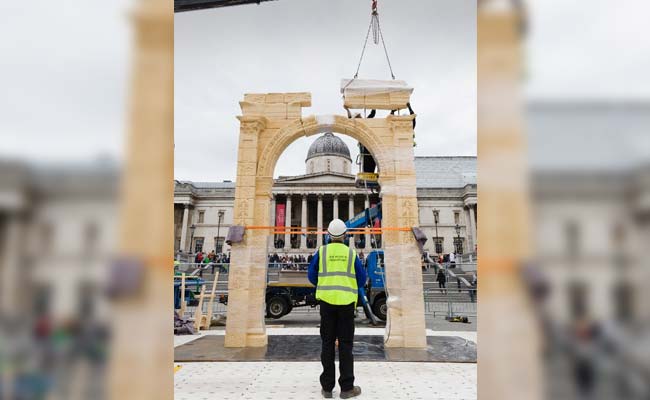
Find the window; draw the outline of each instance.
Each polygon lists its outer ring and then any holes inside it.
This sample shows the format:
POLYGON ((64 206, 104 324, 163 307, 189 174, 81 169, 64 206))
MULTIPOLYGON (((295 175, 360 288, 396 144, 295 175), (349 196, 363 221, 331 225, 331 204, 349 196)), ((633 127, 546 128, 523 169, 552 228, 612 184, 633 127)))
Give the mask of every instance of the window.
POLYGON ((198 237, 193 240, 195 240, 194 247, 194 251, 195 253, 202 252, 203 250, 204 238, 202 237, 198 237))
POLYGON ((573 319, 584 317, 588 312, 588 306, 587 302, 588 298, 588 290, 585 284, 580 282, 573 282, 569 284, 568 288, 569 308, 571 316, 573 319))
POLYGON ((52 223, 44 223, 41 227, 41 243, 40 250, 45 253, 49 253, 51 251, 54 237, 54 231, 52 223))
POLYGON ((96 251, 98 240, 99 232, 97 224, 93 222, 87 222, 84 228, 84 250, 88 252, 92 252, 96 251))
POLYGON ((616 317, 622 322, 629 322, 633 320, 635 315, 634 304, 635 306, 635 295, 634 288, 629 282, 618 282, 613 288, 613 300, 616 312, 616 317))
POLYGON ((463 243, 462 238, 455 237, 454 240, 454 250, 455 254, 459 255, 463 253, 463 243))
POLYGON ((216 237, 214 238, 215 242, 215 252, 218 253, 222 253, 223 251, 224 237, 216 237))
POLYGON ((566 250, 569 257, 573 258, 577 257, 580 252, 580 232, 578 224, 574 221, 568 221, 565 225, 566 250))
POLYGON ((198 216, 198 223, 204 223, 205 211, 199 211, 198 216))
POLYGON ((443 252, 443 238, 437 237, 439 238, 434 237, 433 239, 435 247, 435 253, 438 254, 442 254, 443 252))
POLYGON ((461 224, 460 223, 460 212, 458 211, 454 211, 454 223, 457 225, 461 224))

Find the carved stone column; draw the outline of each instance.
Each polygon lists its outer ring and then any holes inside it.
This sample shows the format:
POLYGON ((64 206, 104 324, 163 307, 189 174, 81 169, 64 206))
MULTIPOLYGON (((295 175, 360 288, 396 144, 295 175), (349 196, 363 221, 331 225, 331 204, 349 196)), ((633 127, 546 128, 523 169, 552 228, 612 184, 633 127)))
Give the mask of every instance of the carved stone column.
MULTIPOLYGON (((410 231, 391 231, 383 232, 383 243, 385 252, 386 284, 388 294, 387 347, 412 347, 421 348, 426 346, 423 291, 419 249, 410 231)), ((382 169, 380 184, 382 189, 383 227, 409 228, 419 226, 414 164, 412 116, 391 116, 387 118, 393 137, 391 141, 394 145, 387 156, 395 162, 385 164, 387 168, 382 169)))
MULTIPOLYGON (((317 228, 318 232, 323 231, 323 211, 322 194, 318 194, 317 217, 317 228)), ((323 235, 318 233, 317 238, 317 247, 318 247, 322 246, 323 242, 323 235)))
MULTIPOLYGON (((246 230, 242 242, 232 244, 228 287, 229 293, 228 316, 226 326, 225 347, 259 347, 268 344, 264 324, 264 315, 267 257, 267 242, 268 232, 263 230, 246 230)), ((266 118, 262 117, 245 115, 238 117, 241 123, 240 131, 233 225, 252 226, 268 226, 270 217, 271 192, 273 181, 271 176, 257 177, 258 140, 260 132, 266 128, 266 118)))

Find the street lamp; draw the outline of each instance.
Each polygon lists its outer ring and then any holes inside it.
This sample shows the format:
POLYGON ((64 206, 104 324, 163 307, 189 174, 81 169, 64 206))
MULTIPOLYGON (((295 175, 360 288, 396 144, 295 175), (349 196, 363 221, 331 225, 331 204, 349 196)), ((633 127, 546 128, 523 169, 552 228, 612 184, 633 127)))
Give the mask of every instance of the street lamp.
POLYGON ((455 228, 457 234, 457 238, 456 253, 458 254, 462 254, 462 244, 460 236, 461 227, 457 224, 456 223, 455 228))
POLYGON ((192 249, 193 244, 193 240, 194 234, 196 227, 193 223, 190 227, 191 237, 190 244, 191 248, 190 249, 190 253, 193 254, 194 252, 193 247, 192 249))
POLYGON ((438 246, 439 239, 438 236, 438 232, 439 214, 439 210, 435 209, 434 208, 433 212, 435 227, 435 236, 434 249, 437 255, 438 253, 439 255, 438 246))
POLYGON ((218 253, 222 252, 220 251, 219 251, 218 247, 220 243, 220 226, 224 215, 224 211, 222 210, 221 209, 218 213, 218 221, 217 240, 217 245, 215 251, 218 253))

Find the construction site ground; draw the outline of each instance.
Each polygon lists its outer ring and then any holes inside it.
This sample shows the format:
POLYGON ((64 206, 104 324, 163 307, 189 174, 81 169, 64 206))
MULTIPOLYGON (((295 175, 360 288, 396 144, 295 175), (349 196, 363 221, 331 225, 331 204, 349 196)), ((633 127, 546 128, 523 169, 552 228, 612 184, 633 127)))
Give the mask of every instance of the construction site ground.
MULTIPOLYGON (((321 371, 320 361, 292 361, 288 359, 278 361, 241 361, 175 362, 175 399, 321 399, 318 377, 321 371)), ((355 361, 356 384, 362 386, 362 398, 423 399, 476 399, 476 362, 413 362, 355 361)), ((267 333, 277 344, 277 336, 310 337, 315 340, 319 333, 318 324, 319 320, 317 310, 301 310, 277 320, 267 320, 267 333)), ((443 316, 434 316, 427 315, 427 337, 429 342, 445 344, 435 339, 463 340, 475 348, 477 342, 475 318, 470 318, 471 324, 446 322, 443 316)), ((226 333, 224 327, 215 327, 208 331, 202 331, 198 334, 174 336, 174 345, 177 350, 184 345, 209 336, 222 336, 226 333)), ((380 337, 384 335, 384 327, 371 327, 365 319, 358 318, 355 337, 380 337)), ((334 397, 338 399, 339 387, 334 390, 334 397)))

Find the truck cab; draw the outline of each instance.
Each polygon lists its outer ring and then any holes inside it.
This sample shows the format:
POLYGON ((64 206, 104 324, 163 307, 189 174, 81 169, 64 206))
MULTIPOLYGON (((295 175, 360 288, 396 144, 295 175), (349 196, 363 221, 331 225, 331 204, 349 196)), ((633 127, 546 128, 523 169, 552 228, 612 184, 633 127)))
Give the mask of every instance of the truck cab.
POLYGON ((368 300, 374 314, 379 318, 384 321, 387 319, 387 308, 386 301, 387 297, 385 287, 385 279, 384 254, 383 250, 372 250, 365 259, 364 266, 366 269, 368 277, 368 286, 367 290, 368 300))

